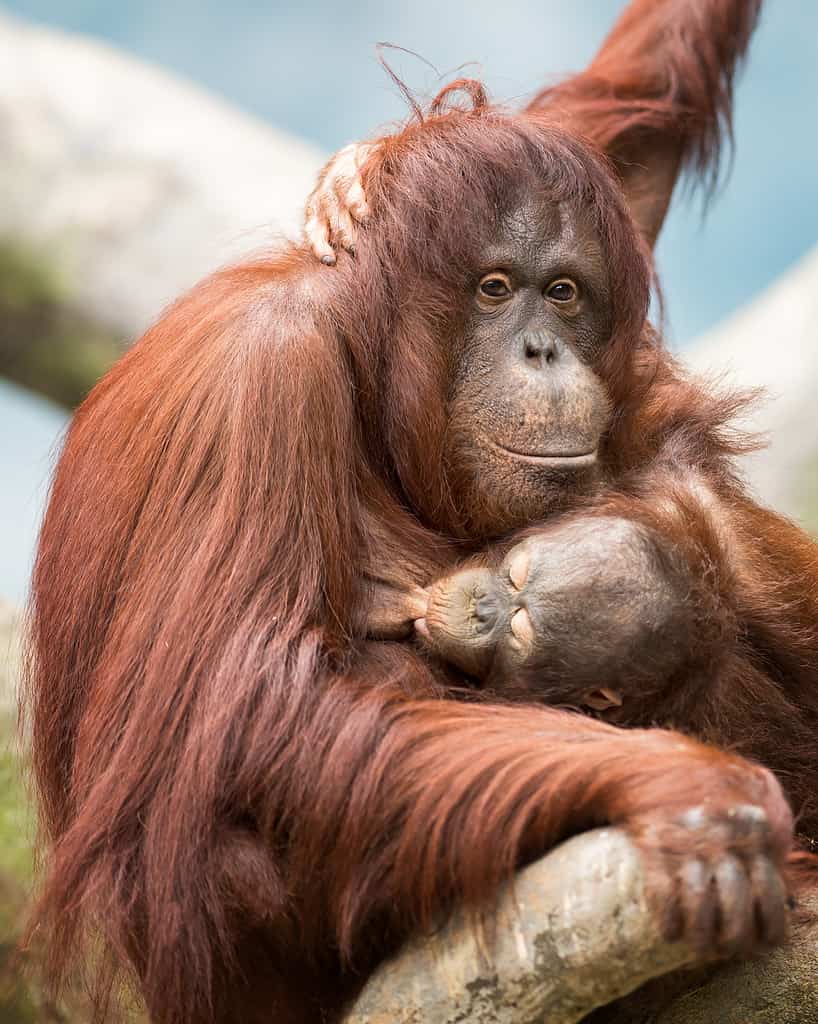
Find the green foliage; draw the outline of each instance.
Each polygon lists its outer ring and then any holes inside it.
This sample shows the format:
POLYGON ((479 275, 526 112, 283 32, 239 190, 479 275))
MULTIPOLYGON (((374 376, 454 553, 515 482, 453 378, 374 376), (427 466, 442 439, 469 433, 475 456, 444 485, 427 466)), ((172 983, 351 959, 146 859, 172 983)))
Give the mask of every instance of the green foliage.
POLYGON ((794 490, 799 523, 814 535, 818 536, 818 457, 812 457, 800 473, 799 478, 794 490))
MULTIPOLYGON (((9 715, 3 715, 0 722, 0 876, 13 878, 21 886, 29 886, 31 879, 31 845, 35 825, 28 798, 24 790, 20 765, 15 751, 16 743, 9 715)), ((0 907, 0 928, 2 925, 5 907, 0 907)))
POLYGON ((0 702, 0 1024, 86 1024, 92 1017, 87 1001, 79 987, 66 993, 66 998, 57 1005, 46 995, 32 958, 21 951, 20 944, 32 891, 33 877, 33 843, 35 827, 35 815, 24 780, 25 765, 21 761, 13 714, 3 710, 0 702))
POLYGON ((66 288, 46 256, 12 242, 0 240, 0 374, 41 393, 68 407, 78 404, 98 378, 107 370, 122 350, 121 338, 114 332, 90 320, 72 307, 66 288))
POLYGON ((12 714, 0 711, 0 1024, 27 1024, 47 1019, 41 1012, 44 1008, 33 988, 33 983, 24 973, 16 951, 31 886, 31 842, 34 824, 22 781, 19 761, 16 755, 12 714))
MULTIPOLYGON (((82 986, 76 984, 66 992, 58 1006, 45 993, 32 956, 21 953, 20 943, 32 894, 34 871, 33 847, 36 824, 32 800, 27 788, 25 755, 17 735, 13 696, 18 672, 17 643, 17 620, 0 610, 0 1024, 87 1024, 93 1017, 82 986)), ((131 995, 124 993, 121 1024, 145 1024, 145 1020, 131 995)))

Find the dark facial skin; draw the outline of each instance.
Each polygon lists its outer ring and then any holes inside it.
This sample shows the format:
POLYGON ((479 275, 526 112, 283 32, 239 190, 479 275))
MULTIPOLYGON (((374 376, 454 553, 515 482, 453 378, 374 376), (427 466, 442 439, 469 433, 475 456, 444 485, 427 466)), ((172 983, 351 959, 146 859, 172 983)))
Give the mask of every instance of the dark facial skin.
POLYGON ((604 384, 593 369, 610 335, 611 316, 609 283, 599 243, 580 212, 543 199, 532 199, 513 212, 486 248, 477 277, 462 350, 454 372, 446 460, 457 476, 458 492, 467 494, 473 531, 489 535, 534 522, 594 488, 601 475, 597 449, 610 420, 611 408, 604 384))
MULTIPOLYGON (((514 211, 486 246, 476 274, 466 330, 454 364, 446 452, 447 468, 469 517, 468 532, 491 539, 536 524, 538 532, 514 545, 500 563, 487 568, 481 560, 432 584, 427 605, 415 592, 405 596, 405 623, 420 618, 422 635, 437 655, 504 696, 577 706, 616 715, 629 696, 659 692, 680 665, 690 662, 690 641, 697 636, 693 583, 680 562, 649 529, 614 515, 575 519, 553 516, 601 490, 603 471, 598 450, 614 410, 597 368, 612 331, 611 289, 601 247, 582 211, 535 197, 514 211)), ((372 622, 379 635, 390 635, 379 622, 372 622)))
POLYGON ((468 532, 492 540, 522 528, 537 528, 496 557, 490 548, 474 557, 471 564, 434 582, 426 593, 415 588, 391 599, 387 590, 376 597, 369 635, 394 637, 411 634, 413 621, 432 652, 503 697, 582 707, 622 720, 665 690, 679 669, 697 663, 703 639, 698 624, 708 620, 708 608, 698 609, 698 586, 673 547, 644 525, 615 514, 589 515, 587 497, 598 498, 605 482, 598 450, 614 410, 597 367, 611 334, 612 313, 609 280, 600 245, 581 211, 539 198, 516 209, 486 246, 475 279, 466 327, 455 356, 446 449, 447 471, 468 518, 468 532), (576 509, 573 516, 553 514, 576 509))

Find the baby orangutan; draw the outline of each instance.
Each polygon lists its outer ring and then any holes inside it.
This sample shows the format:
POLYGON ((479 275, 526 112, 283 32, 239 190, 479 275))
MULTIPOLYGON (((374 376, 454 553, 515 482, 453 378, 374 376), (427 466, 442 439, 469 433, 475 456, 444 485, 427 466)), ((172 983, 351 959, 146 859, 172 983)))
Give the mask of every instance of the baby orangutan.
POLYGON ((431 589, 425 617, 417 629, 444 659, 476 678, 492 693, 602 711, 620 708, 626 720, 629 708, 623 705, 629 688, 643 700, 646 690, 661 688, 681 666, 693 660, 687 637, 695 637, 695 609, 687 602, 690 589, 683 567, 662 556, 648 531, 624 519, 601 517, 588 522, 571 518, 514 545, 496 567, 473 567, 439 580, 431 589))
POLYGON ((605 714, 606 720, 628 725, 665 717, 667 705, 682 679, 689 681, 706 672, 708 659, 700 654, 717 642, 725 623, 706 588, 698 584, 682 554, 662 542, 650 527, 611 513, 566 516, 531 531, 433 583, 427 590, 378 588, 369 617, 369 635, 386 639, 407 638, 413 626, 425 649, 475 680, 488 697, 535 701, 605 714))

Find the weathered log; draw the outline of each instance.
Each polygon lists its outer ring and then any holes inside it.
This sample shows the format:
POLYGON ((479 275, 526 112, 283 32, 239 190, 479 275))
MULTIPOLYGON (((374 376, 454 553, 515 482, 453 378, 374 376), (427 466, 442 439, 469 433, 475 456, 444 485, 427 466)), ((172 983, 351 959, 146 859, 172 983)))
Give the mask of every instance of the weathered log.
MULTIPOLYGON (((629 994, 649 980, 676 969, 695 966, 695 958, 685 946, 663 942, 647 902, 638 854, 624 833, 606 828, 578 836, 519 873, 512 888, 502 895, 492 919, 493 935, 481 936, 463 914, 457 914, 434 936, 416 940, 374 975, 343 1024, 575 1024, 594 1010, 629 994)), ((604 1014, 606 1024, 818 1024, 818 925, 794 928, 792 943, 768 956, 720 967, 705 983, 694 973, 680 995, 659 1012, 653 999, 639 1008, 629 1002, 604 1014)))
MULTIPOLYGON (((502 894, 481 933, 463 913, 456 913, 435 936, 418 939, 375 973, 343 1024, 572 1024, 665 973, 694 965, 694 957, 682 945, 664 943, 648 907, 638 853, 624 834, 614 829, 600 829, 574 838, 519 873, 512 888, 502 894)), ((762 958, 723 965, 705 979, 693 973, 678 995, 660 1011, 653 1000, 634 999, 604 1012, 604 1024, 818 1024, 818 893, 812 900, 813 922, 794 926, 790 944, 762 958)), ((18 667, 18 615, 0 601, 0 711, 11 712, 18 667)))
POLYGON ((169 301, 205 274, 256 247, 268 247, 280 234, 298 233, 304 204, 325 157, 317 148, 240 111, 202 89, 94 39, 35 24, 0 11, 0 237, 48 255, 68 301, 89 320, 119 329, 124 339, 140 333, 169 301))

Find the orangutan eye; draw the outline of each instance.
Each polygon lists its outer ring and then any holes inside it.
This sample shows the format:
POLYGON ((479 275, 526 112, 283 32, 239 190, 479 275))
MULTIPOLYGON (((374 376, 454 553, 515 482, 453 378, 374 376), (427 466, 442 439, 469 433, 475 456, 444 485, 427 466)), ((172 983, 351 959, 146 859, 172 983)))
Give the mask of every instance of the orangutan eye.
POLYGON ((486 275, 480 280, 479 289, 481 296, 493 301, 501 301, 510 298, 513 292, 512 284, 510 279, 507 275, 497 272, 493 272, 486 275))
POLYGON ((563 303, 571 302, 577 297, 578 291, 577 287, 574 282, 567 278, 563 278, 552 283, 546 290, 546 297, 554 302, 563 303))

